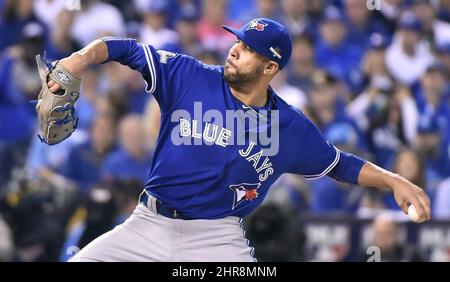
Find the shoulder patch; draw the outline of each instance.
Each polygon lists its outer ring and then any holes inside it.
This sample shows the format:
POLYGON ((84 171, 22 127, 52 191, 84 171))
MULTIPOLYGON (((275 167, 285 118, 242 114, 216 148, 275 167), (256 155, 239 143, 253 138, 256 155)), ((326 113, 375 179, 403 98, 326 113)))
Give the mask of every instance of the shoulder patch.
POLYGON ((166 64, 168 59, 170 59, 175 57, 179 54, 176 53, 163 50, 158 50, 156 51, 160 56, 160 63, 162 63, 166 64))

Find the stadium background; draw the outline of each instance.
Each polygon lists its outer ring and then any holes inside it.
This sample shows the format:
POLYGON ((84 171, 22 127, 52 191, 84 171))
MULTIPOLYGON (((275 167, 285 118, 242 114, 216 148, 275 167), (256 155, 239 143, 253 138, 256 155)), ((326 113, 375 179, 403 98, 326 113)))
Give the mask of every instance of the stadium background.
POLYGON ((143 81, 139 75, 116 63, 92 67, 85 74, 77 109, 80 117, 79 128, 69 140, 52 147, 41 144, 36 136, 36 118, 31 100, 36 98, 40 85, 34 57, 46 50, 47 58, 54 60, 67 56, 96 38, 106 35, 131 37, 165 50, 189 54, 209 64, 222 64, 234 38, 219 27, 223 24, 238 27, 249 19, 261 16, 274 19, 287 25, 293 37, 294 46, 290 64, 271 85, 280 96, 306 113, 322 131, 325 137, 339 148, 361 155, 381 166, 401 174, 426 190, 432 201, 432 222, 420 225, 412 224, 397 207, 392 196, 377 190, 341 184, 327 178, 307 182, 298 176, 286 175, 276 182, 264 204, 246 220, 247 235, 255 247, 259 261, 374 261, 379 253, 382 261, 450 261, 450 0, 247 0, 135 0, 131 1, 67 0, 0 0, 0 261, 65 261, 81 247, 124 220, 136 205, 137 197, 143 186, 159 126, 158 108, 151 96, 145 93, 143 81))

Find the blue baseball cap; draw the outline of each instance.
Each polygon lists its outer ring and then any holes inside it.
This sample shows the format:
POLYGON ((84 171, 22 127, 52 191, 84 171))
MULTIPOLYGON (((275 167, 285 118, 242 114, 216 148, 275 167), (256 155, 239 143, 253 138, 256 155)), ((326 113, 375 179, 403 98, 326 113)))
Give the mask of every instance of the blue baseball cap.
POLYGON ((326 8, 322 16, 322 22, 344 22, 345 20, 344 16, 340 9, 337 9, 339 8, 332 6, 330 6, 326 8))
POLYGON ((436 62, 427 67, 426 72, 426 73, 433 72, 440 72, 444 74, 445 74, 446 70, 444 66, 441 62, 436 62))
POLYGON ((170 7, 168 1, 162 0, 153 0, 150 4, 147 9, 147 12, 152 13, 167 13, 170 7))
POLYGON ((342 122, 340 122, 332 125, 324 132, 325 138, 330 142, 336 145, 344 145, 353 146, 357 144, 358 138, 357 134, 355 130, 350 124, 342 122))
POLYGON ((417 32, 421 30, 422 29, 422 25, 420 21, 414 13, 407 11, 409 12, 406 12, 401 16, 398 24, 400 28, 410 30, 416 31, 417 32))
POLYGON ((445 43, 443 44, 437 45, 436 47, 436 51, 441 54, 450 54, 450 43, 445 43))
POLYGON ((259 54, 269 59, 278 63, 281 70, 288 62, 292 51, 292 40, 286 27, 276 21, 264 18, 257 18, 248 22, 240 29, 235 29, 228 26, 221 26, 234 35, 259 54))
POLYGON ((176 19, 176 21, 195 22, 199 20, 199 14, 196 10, 184 9, 185 10, 181 10, 176 19))

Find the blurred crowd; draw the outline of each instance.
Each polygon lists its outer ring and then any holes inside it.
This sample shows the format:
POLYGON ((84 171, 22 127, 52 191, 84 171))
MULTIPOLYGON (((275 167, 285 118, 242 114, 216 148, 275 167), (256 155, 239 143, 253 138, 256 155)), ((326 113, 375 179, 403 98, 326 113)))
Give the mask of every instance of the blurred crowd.
MULTIPOLYGON (((79 127, 68 140, 51 147, 42 144, 37 137, 36 118, 33 102, 42 86, 35 63, 35 55, 45 53, 48 60, 57 60, 68 56, 93 40, 106 35, 132 38, 160 49, 191 55, 208 64, 221 65, 234 41, 233 36, 221 28, 222 23, 236 28, 254 17, 267 17, 285 24, 290 30, 293 41, 293 53, 289 64, 273 81, 272 86, 283 99, 301 110, 319 127, 326 139, 341 149, 361 156, 379 165, 402 175, 425 190, 432 200, 432 219, 450 219, 450 0, 382 0, 370 10, 366 0, 144 0, 0 0, 0 261, 18 261, 65 260, 91 240, 124 220, 134 208, 147 176, 159 129, 160 115, 157 103, 145 90, 145 83, 138 73, 116 63, 94 66, 84 74, 81 95, 77 105, 79 127)), ((336 213, 363 218, 372 218, 387 210, 400 220, 405 219, 391 194, 341 183, 327 177, 307 182, 295 175, 284 175, 272 188, 267 202, 288 207, 291 215, 312 214, 328 215, 336 213)))

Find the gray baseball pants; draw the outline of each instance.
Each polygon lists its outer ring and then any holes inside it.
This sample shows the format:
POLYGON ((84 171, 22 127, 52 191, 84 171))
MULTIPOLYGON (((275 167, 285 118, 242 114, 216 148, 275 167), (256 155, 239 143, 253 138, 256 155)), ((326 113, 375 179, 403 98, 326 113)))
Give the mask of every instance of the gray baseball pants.
POLYGON ((255 261, 253 254, 253 248, 248 246, 248 241, 245 237, 245 232, 242 227, 240 218, 231 216, 219 219, 206 220, 202 219, 189 220, 173 219, 157 214, 155 205, 140 203, 129 218, 122 224, 117 226, 112 230, 102 235, 90 243, 77 253, 69 262, 85 262, 152 261, 179 262, 206 261, 222 261, 245 262, 255 261))

